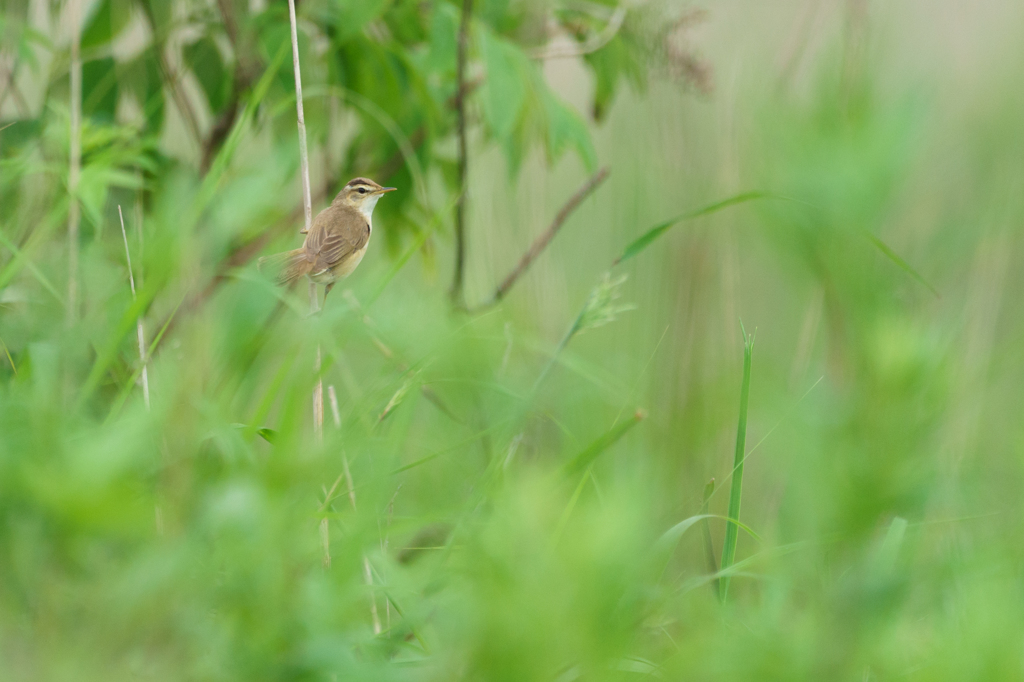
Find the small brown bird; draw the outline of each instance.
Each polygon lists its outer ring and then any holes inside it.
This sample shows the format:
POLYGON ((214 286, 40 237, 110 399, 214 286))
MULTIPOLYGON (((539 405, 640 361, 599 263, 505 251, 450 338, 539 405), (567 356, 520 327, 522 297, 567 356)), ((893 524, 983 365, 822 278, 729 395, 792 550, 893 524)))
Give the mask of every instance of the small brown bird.
POLYGON ((260 265, 278 269, 278 282, 283 285, 290 285, 307 275, 313 282, 326 284, 325 297, 335 283, 351 274, 360 263, 366 251, 372 232, 372 212, 381 196, 397 188, 383 187, 369 179, 360 177, 352 180, 338 193, 331 205, 316 216, 301 248, 260 259, 260 265))

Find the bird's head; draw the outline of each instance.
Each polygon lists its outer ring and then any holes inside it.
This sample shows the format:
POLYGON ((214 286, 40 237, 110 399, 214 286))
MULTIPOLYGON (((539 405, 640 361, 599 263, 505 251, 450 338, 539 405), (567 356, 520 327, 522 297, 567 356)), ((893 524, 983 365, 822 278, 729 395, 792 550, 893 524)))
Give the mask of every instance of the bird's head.
POLYGON ((378 200, 387 192, 396 191, 394 187, 383 187, 372 180, 360 177, 349 181, 336 197, 332 203, 336 205, 340 204, 354 208, 369 218, 378 200))

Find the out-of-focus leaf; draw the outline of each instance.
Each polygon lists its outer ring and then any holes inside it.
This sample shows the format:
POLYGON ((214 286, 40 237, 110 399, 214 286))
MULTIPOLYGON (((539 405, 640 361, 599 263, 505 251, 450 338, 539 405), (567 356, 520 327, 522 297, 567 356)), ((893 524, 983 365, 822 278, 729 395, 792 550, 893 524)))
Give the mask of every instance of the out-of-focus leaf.
POLYGON ((436 3, 432 12, 429 39, 429 50, 426 60, 426 66, 429 70, 446 74, 454 73, 456 69, 457 41, 459 20, 458 13, 455 7, 447 3, 436 3))
POLYGON ((365 28, 367 24, 381 16, 388 6, 388 0, 362 0, 355 2, 348 0, 333 0, 330 4, 332 11, 326 19, 335 27, 335 41, 344 42, 358 34, 365 28))
POLYGON ((2 148, 7 155, 12 149, 17 149, 38 139, 45 126, 42 118, 11 121, 5 125, 2 134, 2 148))
MULTIPOLYGON (((41 48, 45 50, 52 50, 52 43, 48 37, 40 31, 28 25, 21 25, 19 34, 16 40, 17 44, 17 59, 33 69, 39 69, 39 62, 36 56, 36 48, 41 48)), ((0 29, 0 34, 4 33, 1 27, 0 29)))
POLYGON ((275 430, 268 428, 264 427, 257 430, 257 434, 261 437, 267 442, 273 444, 278 440, 279 434, 275 430))
POLYGON ((551 92, 544 88, 543 101, 547 125, 547 143, 548 153, 551 159, 557 159, 567 147, 571 147, 577 151, 589 170, 594 171, 597 165, 597 156, 586 124, 582 117, 561 101, 551 92))
POLYGON ((644 72, 635 55, 631 53, 629 44, 620 36, 616 36, 600 49, 585 56, 585 61, 591 68, 595 77, 595 86, 593 108, 594 118, 600 121, 604 118, 613 99, 620 79, 624 76, 630 76, 635 85, 641 85, 644 72))
POLYGON ((108 43, 120 33, 127 25, 131 18, 131 0, 103 0, 97 5, 93 5, 94 9, 85 20, 85 26, 81 38, 81 48, 88 49, 108 43))
POLYGON ((99 232, 103 230, 105 220, 103 216, 103 212, 110 187, 118 187, 128 189, 140 189, 141 181, 137 174, 121 169, 99 164, 88 164, 82 168, 78 194, 84 214, 93 224, 99 232))
POLYGON ((425 41, 429 34, 428 20, 422 3, 416 2, 389 2, 383 11, 378 16, 396 42, 405 45, 412 45, 419 44, 425 41))
POLYGON ((480 36, 483 55, 487 70, 487 78, 481 90, 484 117, 493 135, 501 140, 511 135, 526 102, 528 84, 527 80, 529 65, 524 54, 517 47, 486 31, 480 31, 480 36))
POLYGON ((139 0, 147 14, 151 17, 155 26, 164 34, 158 37, 162 40, 166 38, 166 32, 171 25, 173 3, 168 0, 139 0))
POLYGON ((114 59, 109 57, 90 61, 84 63, 82 69, 82 82, 83 94, 82 111, 85 116, 104 121, 114 121, 119 92, 118 79, 114 59))
POLYGON ((183 51, 185 61, 189 68, 195 75, 206 96, 211 111, 215 114, 219 113, 227 102, 230 92, 231 84, 223 58, 212 37, 207 35, 197 41, 186 46, 183 51))
POLYGON ((165 99, 158 60, 154 48, 150 47, 121 69, 121 82, 127 90, 131 93, 142 110, 145 117, 147 130, 153 133, 159 133, 164 121, 165 99))

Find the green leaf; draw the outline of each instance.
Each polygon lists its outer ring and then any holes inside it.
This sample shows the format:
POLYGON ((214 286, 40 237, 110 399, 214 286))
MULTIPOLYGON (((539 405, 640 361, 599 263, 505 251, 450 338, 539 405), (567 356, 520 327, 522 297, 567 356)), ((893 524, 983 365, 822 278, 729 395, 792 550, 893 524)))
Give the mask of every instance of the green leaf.
POLYGON ((481 90, 484 117, 493 135, 499 139, 506 139, 511 135, 526 103, 528 65, 525 55, 515 46, 486 31, 480 31, 480 39, 483 55, 487 70, 487 78, 481 90))
POLYGON ((546 86, 542 96, 547 126, 547 141, 548 153, 551 160, 557 159, 568 146, 574 148, 579 154, 589 171, 593 172, 597 165, 597 156, 586 123, 580 115, 557 98, 546 86))
POLYGON ((630 50, 630 45, 620 36, 616 36, 599 50, 585 56, 585 60, 594 73, 595 83, 593 110, 594 118, 599 121, 603 120, 609 109, 621 78, 632 74, 634 82, 638 82, 644 70, 630 50))
POLYGON ((230 95, 230 80, 221 54, 212 37, 204 36, 197 41, 186 46, 183 51, 185 61, 189 69, 194 73, 202 88, 209 104, 211 111, 215 114, 219 113, 224 107, 230 95))
POLYGON ((710 214, 731 206, 768 196, 764 193, 755 191, 740 194, 704 207, 688 213, 683 214, 654 226, 637 239, 630 243, 621 255, 613 262, 613 266, 617 265, 634 257, 643 251, 666 231, 680 222, 710 214))
POLYGON ((84 23, 85 27, 81 37, 81 49, 88 49, 109 43, 126 27, 131 18, 131 0, 102 0, 86 18, 84 23))

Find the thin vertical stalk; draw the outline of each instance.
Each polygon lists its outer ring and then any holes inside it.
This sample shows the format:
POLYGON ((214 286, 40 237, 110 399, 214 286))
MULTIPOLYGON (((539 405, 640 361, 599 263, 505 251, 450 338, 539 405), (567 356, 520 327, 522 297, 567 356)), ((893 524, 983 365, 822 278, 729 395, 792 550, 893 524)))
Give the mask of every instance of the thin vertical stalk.
POLYGON ((303 186, 304 212, 305 219, 303 233, 309 232, 312 220, 311 191, 310 187, 308 153, 306 130, 304 119, 304 114, 301 79, 300 60, 297 33, 297 23, 295 7, 295 0, 288 0, 291 29, 291 36, 296 97, 297 115, 297 123, 299 136, 300 158, 300 166, 303 186))
MULTIPOLYGON (((372 569, 368 558, 364 552, 363 559, 364 579, 370 591, 371 611, 371 616, 375 635, 379 635, 382 631, 380 619, 373 587, 372 569)), ((342 455, 343 474, 348 491, 349 501, 354 512, 357 510, 354 484, 347 458, 343 450, 342 455)), ((328 392, 333 420, 336 428, 340 431, 341 427, 340 413, 336 393, 333 385, 328 385, 328 392)), ((328 536, 326 523, 321 523, 321 537, 324 548, 328 548, 328 536)), ((327 564, 329 568, 329 558, 327 564)))
POLYGON ((460 191, 456 206, 455 237, 455 271, 451 295, 453 302, 461 306, 464 301, 465 258, 466 248, 465 221, 468 175, 468 150, 465 101, 466 91, 466 66, 469 36, 473 5, 472 0, 463 0, 457 47, 457 89, 455 102, 457 119, 458 157, 458 168, 460 191))
MULTIPOLYGON (((304 117, 299 50, 298 45, 295 0, 288 0, 293 58, 300 154, 300 166, 302 181, 305 219, 303 233, 309 233, 312 221, 312 210, 307 141, 304 117)), ((323 383, 319 375, 321 368, 321 350, 318 343, 316 354, 316 365, 317 379, 313 393, 313 408, 314 430, 318 444, 323 442, 323 383)), ((316 313, 319 309, 316 285, 310 280, 309 288, 311 313, 316 313)))
MULTIPOLYGON (((748 406, 752 351, 755 335, 747 335, 741 324, 744 343, 744 360, 737 434, 731 485, 727 524, 722 554, 721 571, 725 571, 733 565, 738 537, 738 522, 740 518, 744 456, 748 406)), ((720 598, 724 603, 727 598, 730 579, 727 573, 720 580, 720 598)))
POLYGON ((80 174, 81 156, 81 111, 82 89, 82 66, 80 54, 81 24, 80 0, 69 0, 68 6, 71 29, 70 105, 70 161, 68 187, 70 196, 68 234, 69 246, 68 269, 68 318, 72 323, 77 319, 78 301, 79 237, 80 211, 77 195, 80 174))
MULTIPOLYGON (((144 400, 146 410, 150 411, 150 394, 148 380, 147 360, 145 350, 144 330, 141 315, 137 320, 137 335, 140 359, 142 366, 141 381, 142 381, 144 400)), ((133 301, 137 298, 133 272, 121 205, 119 203, 118 207, 120 222, 125 249, 129 278, 133 301)))
MULTIPOLYGON (((316 350, 315 363, 315 371, 317 376, 312 398, 313 408, 314 431, 318 445, 323 443, 323 422, 324 418, 323 403, 323 382, 320 375, 322 364, 322 357, 321 348, 318 342, 316 350)), ((309 284, 310 310, 314 315, 319 310, 317 286, 311 280, 309 284)))

